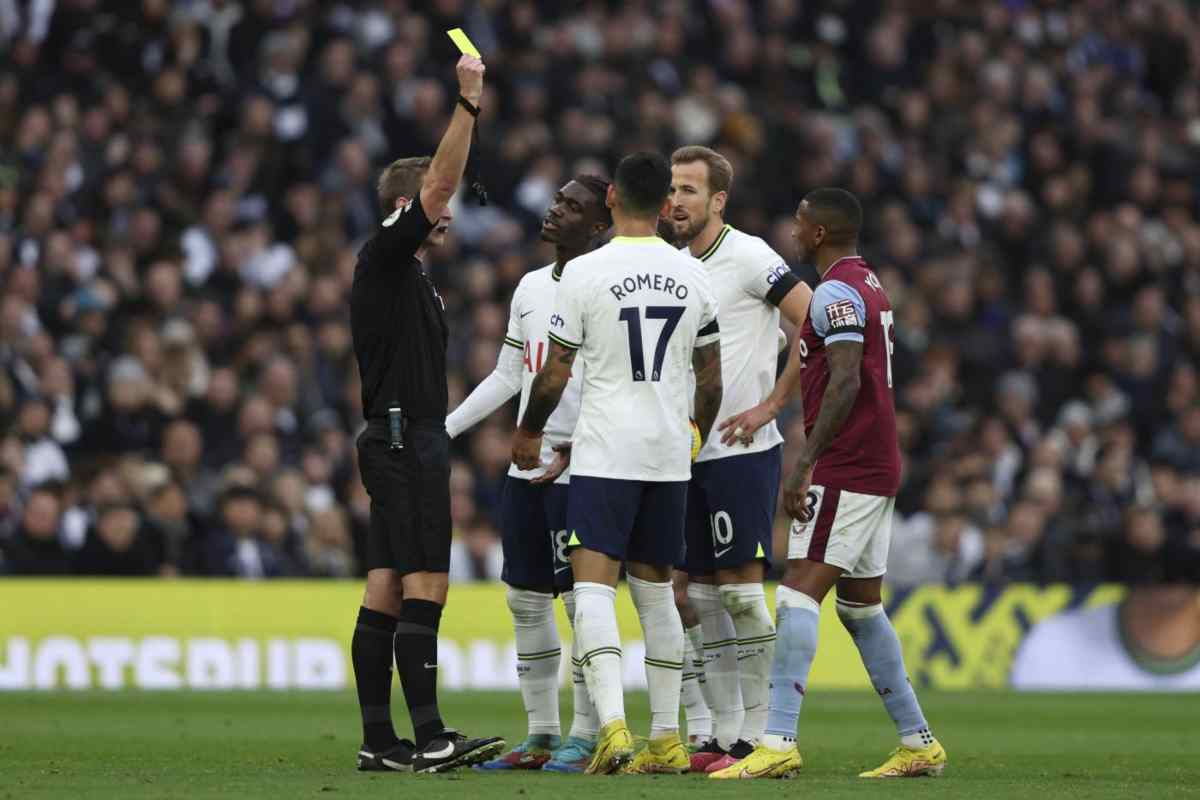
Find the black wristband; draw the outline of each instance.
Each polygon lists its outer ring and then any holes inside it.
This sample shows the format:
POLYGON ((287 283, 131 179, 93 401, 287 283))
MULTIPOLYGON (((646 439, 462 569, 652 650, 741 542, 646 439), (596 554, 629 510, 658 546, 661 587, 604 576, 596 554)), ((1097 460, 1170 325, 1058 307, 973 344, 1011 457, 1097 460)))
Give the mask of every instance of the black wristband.
POLYGON ((460 94, 457 99, 457 103, 473 116, 477 118, 480 112, 480 108, 472 103, 460 94))

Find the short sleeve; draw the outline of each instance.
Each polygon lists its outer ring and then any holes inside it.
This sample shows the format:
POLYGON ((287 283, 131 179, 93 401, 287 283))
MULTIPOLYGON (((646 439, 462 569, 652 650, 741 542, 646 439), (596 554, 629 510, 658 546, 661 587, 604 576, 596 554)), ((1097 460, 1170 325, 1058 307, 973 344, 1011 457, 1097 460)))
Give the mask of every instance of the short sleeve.
POLYGON ((555 302, 555 312, 549 322, 548 338, 563 347, 570 349, 577 349, 583 344, 584 330, 584 313, 586 301, 581 270, 566 269, 558 283, 555 302))
POLYGON ((426 216, 418 193, 406 207, 396 209, 383 220, 375 236, 376 247, 382 248, 382 256, 389 261, 394 260, 405 266, 428 236, 434 225, 426 216))
POLYGON ((718 320, 718 305, 709 287, 705 286, 701 294, 702 299, 700 311, 700 322, 694 347, 699 348, 709 345, 720 340, 720 330, 718 320))
POLYGON ((866 323, 866 305, 860 293, 848 284, 835 280, 820 283, 815 290, 810 307, 810 315, 814 331, 819 336, 828 344, 840 341, 862 342, 866 323))
POLYGON ((510 313, 504 343, 523 351, 524 343, 520 322, 522 311, 523 283, 519 283, 510 302, 510 313))
POLYGON ((741 260, 742 267, 741 282, 743 290, 754 297, 777 306, 788 293, 799 283, 799 279, 790 269, 784 259, 764 242, 755 238, 752 254, 747 258, 741 260))

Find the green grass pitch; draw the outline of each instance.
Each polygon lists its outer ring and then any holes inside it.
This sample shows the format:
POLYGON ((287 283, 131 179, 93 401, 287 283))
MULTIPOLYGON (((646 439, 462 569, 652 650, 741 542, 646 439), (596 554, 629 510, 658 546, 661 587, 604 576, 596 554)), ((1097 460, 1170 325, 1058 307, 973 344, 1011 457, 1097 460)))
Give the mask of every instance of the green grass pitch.
MULTIPOLYGON (((584 800, 606 798, 665 800, 728 797, 892 798, 897 797, 1046 800, 1065 798, 1167 798, 1200 797, 1200 695, 1079 695, 923 692, 924 707, 951 759, 943 778, 867 783, 854 778, 859 770, 877 765, 894 744, 894 734, 877 698, 868 693, 816 691, 806 700, 801 732, 805 771, 793 781, 714 782, 700 776, 600 777, 527 773, 485 774, 467 771, 441 776, 359 773, 352 768, 359 737, 355 702, 351 693, 0 693, 0 800, 35 798, 317 797, 518 798, 525 800, 584 800)), ((517 693, 445 693, 442 705, 447 722, 475 735, 504 735, 512 745, 525 731, 517 693)), ((645 733, 648 715, 644 693, 629 699, 634 733, 645 733)))

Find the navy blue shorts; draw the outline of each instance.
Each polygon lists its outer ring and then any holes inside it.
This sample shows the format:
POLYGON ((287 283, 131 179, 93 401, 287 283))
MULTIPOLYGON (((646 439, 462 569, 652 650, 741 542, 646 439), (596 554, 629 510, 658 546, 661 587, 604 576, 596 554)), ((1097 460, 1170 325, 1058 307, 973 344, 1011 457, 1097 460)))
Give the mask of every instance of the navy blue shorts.
POLYGON ((663 566, 673 566, 682 556, 684 523, 688 482, 661 482, 604 478, 572 475, 566 525, 571 532, 568 549, 578 546, 607 555, 614 559, 663 566))
POLYGON ((728 457, 694 464, 689 485, 686 536, 686 552, 682 567, 691 575, 702 576, 712 575, 717 569, 733 569, 756 560, 763 560, 769 569, 771 563, 773 526, 781 476, 782 445, 764 451, 728 457))
POLYGON ((573 583, 569 562, 566 555, 568 487, 560 484, 535 485, 524 479, 505 477, 501 503, 503 564, 502 580, 509 585, 518 588, 545 590, 552 588, 559 592, 570 589, 573 583))

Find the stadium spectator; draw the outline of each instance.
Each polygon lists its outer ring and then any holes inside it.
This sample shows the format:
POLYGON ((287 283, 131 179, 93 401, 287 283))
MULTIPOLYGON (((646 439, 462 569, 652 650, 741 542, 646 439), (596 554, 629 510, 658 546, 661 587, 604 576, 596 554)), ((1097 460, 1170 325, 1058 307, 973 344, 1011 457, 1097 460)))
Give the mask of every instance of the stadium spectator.
POLYGON ((452 581, 500 581, 503 564, 503 554, 497 530, 485 516, 477 516, 463 528, 456 527, 451 549, 450 566, 449 574, 452 581))
POLYGON ((926 583, 959 583, 971 577, 984 558, 984 536, 971 522, 967 513, 962 491, 953 481, 942 479, 929 486, 924 503, 924 509, 893 528, 893 539, 887 566, 890 584, 898 588, 906 588, 926 583))
POLYGON ((88 533, 84 545, 73 557, 73 572, 84 575, 109 576, 142 576, 154 574, 158 571, 158 562, 138 511, 130 505, 113 505, 98 509, 94 527, 88 533))
POLYGON ((70 556, 58 539, 61 516, 61 500, 56 492, 48 488, 38 488, 31 493, 25 505, 20 526, 16 533, 4 543, 4 565, 7 572, 16 575, 64 575, 71 571, 70 556))

